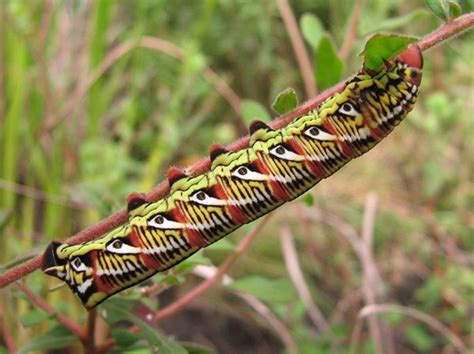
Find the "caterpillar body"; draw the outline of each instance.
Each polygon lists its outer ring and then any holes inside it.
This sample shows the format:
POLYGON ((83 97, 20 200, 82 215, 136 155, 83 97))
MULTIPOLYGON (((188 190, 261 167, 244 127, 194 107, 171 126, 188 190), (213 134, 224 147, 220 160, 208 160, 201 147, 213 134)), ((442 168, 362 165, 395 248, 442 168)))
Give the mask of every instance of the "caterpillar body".
POLYGON ((352 159, 359 156, 373 147, 392 131, 413 108, 421 81, 423 61, 420 49, 414 45, 402 53, 380 73, 362 71, 347 82, 343 90, 329 98, 314 111, 299 117, 282 129, 274 130, 261 121, 255 121, 250 124, 250 147, 234 152, 227 151, 223 146, 213 145, 210 153, 212 164, 210 171, 197 176, 188 176, 173 166, 168 172, 170 193, 161 200, 150 202, 135 192, 128 199, 129 223, 98 239, 74 245, 56 242, 50 244, 44 254, 42 268, 44 272, 65 281, 87 309, 91 309, 112 295, 175 265, 199 250, 220 239, 243 225, 256 219, 304 193, 322 179, 331 175, 352 159))

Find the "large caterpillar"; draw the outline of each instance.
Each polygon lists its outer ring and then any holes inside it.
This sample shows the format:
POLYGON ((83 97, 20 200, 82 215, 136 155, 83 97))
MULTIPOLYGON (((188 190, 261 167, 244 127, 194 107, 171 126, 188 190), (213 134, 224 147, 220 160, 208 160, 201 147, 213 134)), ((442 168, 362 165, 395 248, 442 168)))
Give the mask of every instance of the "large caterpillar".
POLYGON ((170 168, 168 175, 170 190, 169 195, 155 202, 149 202, 138 194, 132 194, 128 201, 129 223, 98 239, 75 245, 52 242, 44 254, 42 268, 44 272, 65 281, 74 293, 78 295, 86 308, 91 309, 112 295, 175 265, 199 250, 227 235, 244 224, 254 220, 302 194, 321 180, 331 175, 349 161, 369 150, 390 133, 413 108, 421 81, 423 61, 420 49, 413 45, 388 64, 382 72, 374 73, 361 70, 359 74, 348 81, 342 91, 329 98, 315 110, 298 118, 282 129, 274 130, 258 120, 251 123, 249 148, 230 153, 224 147, 213 145, 210 154, 212 166, 209 172, 196 176, 188 176, 176 168, 170 168))

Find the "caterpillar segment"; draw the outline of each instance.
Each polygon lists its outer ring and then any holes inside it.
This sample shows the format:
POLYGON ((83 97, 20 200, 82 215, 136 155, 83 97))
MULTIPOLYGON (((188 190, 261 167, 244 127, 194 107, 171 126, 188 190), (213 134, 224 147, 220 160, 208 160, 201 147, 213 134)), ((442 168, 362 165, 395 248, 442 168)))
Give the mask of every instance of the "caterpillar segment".
POLYGON ((70 245, 55 241, 49 245, 44 255, 42 268, 45 273, 56 277, 64 281, 81 300, 87 309, 91 309, 110 296, 124 289, 134 285, 153 275, 157 272, 150 267, 142 252, 142 248, 132 236, 130 226, 128 225, 116 229, 99 239, 75 245, 70 245))
POLYGON ((379 73, 361 72, 347 82, 343 90, 328 99, 312 112, 299 117, 282 129, 274 130, 261 121, 253 121, 249 127, 250 140, 248 148, 233 152, 220 145, 212 145, 210 150, 211 170, 198 176, 189 176, 176 167, 171 167, 167 174, 170 190, 169 194, 156 202, 149 202, 141 194, 133 193, 128 200, 129 224, 115 230, 99 239, 76 245, 53 243, 46 250, 43 261, 43 270, 67 283, 89 310, 117 292, 136 284, 158 272, 172 267, 200 249, 213 243, 245 224, 256 219, 304 193, 322 179, 327 178, 352 159, 361 155, 373 147, 395 128, 413 107, 421 80, 423 61, 419 48, 413 45, 379 73))

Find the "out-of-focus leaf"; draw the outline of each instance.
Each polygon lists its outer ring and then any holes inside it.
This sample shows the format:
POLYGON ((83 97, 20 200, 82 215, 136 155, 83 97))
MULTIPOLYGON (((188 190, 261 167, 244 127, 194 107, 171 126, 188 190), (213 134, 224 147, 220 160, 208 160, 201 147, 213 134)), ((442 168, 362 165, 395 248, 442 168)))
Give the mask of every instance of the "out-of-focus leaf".
POLYGON ((423 189, 425 196, 430 197, 434 196, 441 191, 444 185, 445 179, 445 175, 443 169, 439 164, 439 163, 433 160, 429 160, 426 164, 424 170, 424 187, 423 189))
POLYGON ((34 309, 29 311, 22 315, 20 320, 24 327, 30 327, 38 324, 41 323, 54 316, 54 314, 50 314, 43 311, 36 309, 34 309))
POLYGON ((115 318, 122 320, 130 321, 140 328, 141 338, 147 340, 150 347, 150 349, 155 349, 161 354, 186 354, 187 352, 183 347, 173 340, 164 335, 155 327, 137 317, 133 311, 128 311, 124 309, 113 299, 103 304, 108 313, 114 313, 115 318))
POLYGON ((323 90, 336 84, 340 80, 344 65, 337 55, 337 53, 331 40, 327 34, 321 38, 316 55, 316 68, 315 72, 317 85, 322 90, 323 90))
POLYGON ((272 107, 276 112, 280 114, 284 114, 290 112, 296 108, 298 104, 298 99, 295 90, 291 88, 287 88, 287 89, 280 93, 275 100, 272 105, 272 107))
POLYGON ((214 353, 210 350, 202 346, 193 343, 183 342, 180 343, 187 352, 189 354, 211 354, 214 353))
POLYGON ((281 303, 290 301, 294 299, 294 289, 290 281, 286 279, 271 280, 256 276, 250 276, 234 281, 230 286, 232 289, 253 295, 262 300, 272 303, 281 303))
POLYGON ((414 37, 410 37, 397 35, 390 35, 376 34, 369 39, 360 55, 364 57, 364 67, 369 70, 378 71, 383 67, 385 61, 390 60, 405 49, 410 44, 418 40, 414 37))
POLYGON ((389 312, 385 314, 384 315, 384 316, 391 325, 397 325, 403 321, 404 319, 405 321, 405 316, 399 313, 395 312, 389 312))
POLYGON ((327 34, 321 38, 317 51, 317 57, 315 74, 317 83, 319 88, 323 90, 332 86, 337 83, 340 79, 343 69, 343 63, 339 58, 331 40, 327 34))
POLYGON ((309 207, 310 207, 314 205, 314 198, 312 194, 311 193, 307 193, 303 196, 302 201, 309 207))
POLYGON ((206 251, 212 250, 213 251, 223 251, 227 252, 229 251, 233 251, 236 249, 236 245, 229 241, 230 240, 225 238, 220 240, 219 241, 214 243, 206 248, 206 251))
POLYGON ((448 1, 449 12, 450 12, 451 17, 456 18, 462 15, 462 9, 458 2, 453 0, 452 1, 448 1))
POLYGON ((432 337, 430 336, 422 326, 415 324, 406 329, 405 334, 409 341, 417 348, 419 352, 423 352, 425 353, 429 352, 433 345, 432 337))
POLYGON ((210 259, 205 256, 202 252, 198 252, 191 257, 178 264, 175 268, 178 272, 183 272, 193 268, 197 265, 211 265, 211 263, 210 259))
POLYGON ((397 29, 402 27, 408 24, 411 24, 417 21, 424 19, 431 14, 427 11, 422 9, 418 9, 407 14, 401 16, 389 18, 381 22, 376 22, 366 29, 366 33, 362 34, 365 35, 376 32, 383 31, 387 31, 397 29))
POLYGON ((129 347, 133 345, 143 338, 142 337, 139 333, 131 333, 130 331, 123 329, 116 329, 112 330, 112 336, 116 341, 119 350, 122 349, 129 347))
POLYGON ((300 20, 300 26, 302 34, 305 39, 313 48, 313 49, 317 49, 321 38, 323 35, 324 29, 318 17, 314 15, 309 13, 304 13, 300 20))
POLYGON ((248 99, 244 99, 242 102, 242 109, 244 118, 247 123, 249 123, 253 120, 259 120, 267 122, 270 121, 270 116, 267 112, 265 108, 259 103, 255 101, 248 99))
POLYGON ((449 20, 449 9, 447 4, 445 0, 425 0, 425 1, 427 5, 434 14, 441 19, 445 21, 449 20))
POLYGON ((38 336, 31 339, 22 347, 18 349, 17 353, 22 354, 37 351, 44 351, 50 349, 56 349, 63 348, 78 341, 77 337, 64 327, 58 326, 38 336))
POLYGON ((0 211, 0 233, 5 228, 12 219, 14 215, 14 211, 11 209, 7 210, 4 210, 0 211))
POLYGON ((105 309, 104 315, 104 319, 111 325, 115 323, 124 320, 128 320, 124 313, 131 314, 133 310, 139 302, 134 299, 129 299, 124 296, 120 295, 116 295, 100 305, 99 305, 101 309, 105 309), (116 307, 122 308, 122 312, 117 312, 109 309, 117 308, 116 307))

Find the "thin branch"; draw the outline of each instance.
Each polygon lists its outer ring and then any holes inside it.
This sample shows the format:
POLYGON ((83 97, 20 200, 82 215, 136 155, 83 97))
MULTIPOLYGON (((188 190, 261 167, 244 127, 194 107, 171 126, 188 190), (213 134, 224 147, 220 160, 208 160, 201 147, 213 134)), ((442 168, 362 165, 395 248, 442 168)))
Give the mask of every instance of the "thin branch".
MULTIPOLYGON (((138 39, 122 43, 110 51, 99 66, 76 90, 71 99, 67 102, 62 111, 57 117, 48 117, 45 130, 50 130, 58 124, 65 118, 71 115, 79 104, 80 100, 84 98, 91 86, 122 57, 134 49, 139 48, 147 48, 165 54, 181 61, 186 60, 186 54, 184 50, 173 43, 156 37, 145 36, 138 39)), ((233 91, 227 83, 223 80, 209 67, 205 67, 202 71, 202 75, 229 104, 233 109, 241 125, 245 125, 239 96, 233 91)))
POLYGON ((436 30, 424 37, 417 43, 421 50, 424 51, 455 37, 461 34, 465 31, 471 28, 474 24, 474 12, 470 12, 450 22, 446 23, 442 26, 436 30))
POLYGON ((58 195, 53 195, 33 187, 21 184, 16 183, 0 178, 0 189, 4 190, 20 195, 36 200, 60 205, 74 209, 92 208, 92 204, 89 204, 81 202, 72 201, 65 197, 58 195))
POLYGON ((263 217, 256 227, 248 233, 238 246, 237 251, 230 256, 219 268, 215 274, 201 283, 188 293, 173 303, 155 313, 154 318, 155 321, 159 321, 164 319, 179 311, 190 302, 215 285, 235 263, 239 257, 243 254, 263 228, 270 218, 272 214, 268 214, 264 217, 263 217))
MULTIPOLYGON (((445 24, 418 42, 418 46, 423 50, 428 49, 435 45, 455 36, 474 25, 474 12, 460 17, 452 22, 445 24)), ((78 233, 66 240, 69 243, 74 244, 94 239, 106 233, 123 224, 127 221, 127 214, 124 208, 92 226, 78 233)), ((272 121, 270 125, 273 129, 278 129, 286 125, 295 118, 315 109, 326 99, 337 92, 340 92, 344 87, 344 81, 325 91, 320 95, 309 100, 294 110, 294 111, 272 121)), ((42 255, 40 255, 17 267, 6 272, 0 276, 0 289, 36 270, 40 267, 42 259, 42 255)), ((165 196, 169 192, 169 187, 166 180, 155 187, 146 197, 151 201, 155 201, 165 196)), ((196 174, 205 173, 210 167, 210 162, 209 158, 204 158, 186 169, 196 174)), ((228 146, 229 150, 234 151, 244 148, 248 146, 249 138, 245 137, 228 146)))
POLYGON ((289 354, 298 354, 298 346, 290 331, 286 327, 284 323, 279 319, 278 319, 267 305, 254 296, 248 294, 242 293, 237 293, 237 295, 243 299, 263 317, 266 319, 266 320, 280 337, 286 348, 289 354))
POLYGON ((406 316, 411 317, 426 324, 443 335, 449 340, 459 353, 467 353, 467 349, 461 339, 446 326, 434 317, 412 308, 398 305, 382 304, 372 305, 366 306, 360 310, 358 317, 359 319, 351 338, 351 353, 354 353, 358 345, 358 339, 360 335, 361 327, 360 319, 380 313, 399 313, 406 316))
POLYGON ((14 338, 11 331, 10 330, 4 309, 3 303, 4 302, 0 301, 0 314, 1 332, 3 336, 3 341, 8 351, 8 353, 15 353, 17 352, 14 338))
POLYGON ((339 56, 342 61, 346 60, 350 52, 352 45, 357 37, 357 27, 363 5, 363 0, 356 0, 353 7, 345 39, 341 47, 339 52, 339 56))
POLYGON ((320 334, 324 334, 329 332, 329 327, 322 313, 312 299, 311 294, 304 278, 298 259, 298 257, 294 243, 293 237, 287 227, 284 227, 280 233, 281 246, 287 270, 294 285, 302 301, 308 312, 310 318, 320 334))
MULTIPOLYGON (((363 270, 363 283, 362 281, 364 300, 367 305, 373 305, 379 302, 383 284, 373 254, 373 237, 376 211, 377 207, 377 196, 373 193, 369 193, 366 200, 362 227, 360 240, 362 241, 362 253, 360 256, 360 260, 363 270)), ((383 320, 375 317, 370 317, 368 320, 370 333, 375 345, 377 353, 394 353, 393 338, 387 325, 383 320)))
POLYGON ((311 62, 302 38, 300 34, 297 22, 287 0, 277 0, 278 7, 288 32, 290 39, 298 64, 300 68, 305 87, 305 90, 308 97, 313 97, 317 95, 317 86, 316 88, 314 73, 312 67, 311 62))
POLYGON ((95 307, 94 309, 89 312, 88 311, 87 332, 87 341, 84 346, 85 353, 88 354, 95 354, 95 331, 97 319, 97 311, 95 307))
MULTIPOLYGON (((253 309, 265 319, 280 337, 286 348, 290 354, 297 354, 298 352, 296 342, 289 330, 281 320, 275 316, 271 309, 263 302, 254 296, 252 295, 240 292, 235 292, 237 296, 238 296, 248 303, 253 309)), ((219 268, 212 266, 206 266, 202 265, 194 268, 192 273, 204 278, 207 279, 214 277, 219 268)), ((222 278, 222 284, 226 286, 232 284, 233 280, 230 276, 226 275, 222 278)))
POLYGON ((80 325, 72 321, 68 318, 62 314, 57 312, 51 305, 47 303, 40 297, 34 292, 21 282, 17 282, 16 285, 27 297, 31 299, 34 304, 48 313, 54 315, 57 321, 67 328, 80 339, 83 343, 87 343, 87 335, 80 325))

